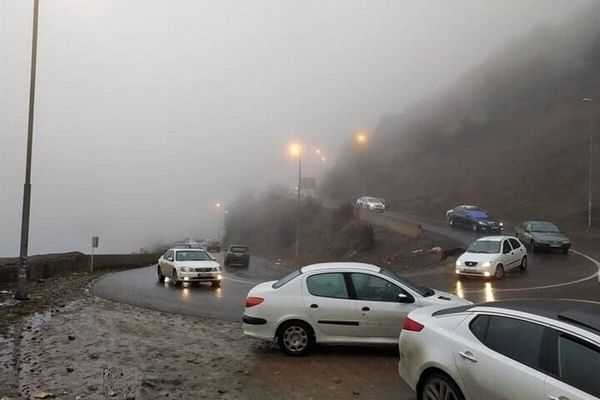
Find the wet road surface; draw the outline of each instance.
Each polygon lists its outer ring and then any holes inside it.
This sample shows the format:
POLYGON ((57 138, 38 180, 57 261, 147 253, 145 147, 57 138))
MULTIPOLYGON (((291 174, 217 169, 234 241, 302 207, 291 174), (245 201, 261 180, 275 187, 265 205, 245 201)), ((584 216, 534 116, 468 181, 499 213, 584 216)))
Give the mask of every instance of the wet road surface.
MULTIPOLYGON (((111 300, 166 312, 194 315, 233 321, 239 321, 243 311, 245 298, 249 290, 259 282, 278 279, 287 273, 283 270, 263 260, 253 257, 249 268, 231 267, 225 268, 224 279, 220 288, 212 288, 210 284, 184 285, 180 288, 173 287, 167 279, 164 283, 158 283, 155 266, 110 274, 95 282, 92 288, 93 294, 111 300)), ((419 271, 406 276, 419 284, 450 292, 475 302, 491 301, 503 299, 528 297, 573 298, 600 300, 600 285, 598 279, 599 264, 576 250, 567 255, 559 253, 529 253, 529 268, 523 273, 518 270, 507 271, 505 278, 499 281, 470 277, 457 277, 453 267, 436 268, 419 271)), ((446 246, 465 247, 478 237, 485 236, 465 230, 453 229, 440 222, 415 220, 435 242, 440 242, 446 246)), ((390 218, 412 219, 410 217, 386 212, 390 218)), ((222 253, 216 258, 222 265, 222 253)))

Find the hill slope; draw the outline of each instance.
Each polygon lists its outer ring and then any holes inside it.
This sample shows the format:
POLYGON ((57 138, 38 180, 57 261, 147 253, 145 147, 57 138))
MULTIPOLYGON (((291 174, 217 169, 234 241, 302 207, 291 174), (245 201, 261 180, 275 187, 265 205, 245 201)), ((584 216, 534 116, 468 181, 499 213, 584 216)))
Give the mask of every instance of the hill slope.
MULTIPOLYGON (((365 177, 367 194, 382 196, 391 201, 392 207, 440 217, 446 209, 460 203, 476 203, 505 219, 547 218, 571 225, 582 225, 586 217, 590 121, 598 119, 600 103, 600 5, 597 3, 568 24, 538 29, 466 75, 440 97, 416 106, 404 114, 385 116, 378 125, 371 146, 366 153, 350 148, 324 183, 325 196, 349 200, 363 193, 363 183, 357 176, 365 177), (594 103, 582 103, 584 97, 597 99, 594 103)), ((600 197, 600 162, 592 178, 594 190, 600 197)), ((596 135, 593 159, 598 160, 600 135, 596 135)), ((596 206, 596 217, 600 217, 600 209, 596 206)), ((600 124, 595 123, 596 134, 600 124)))

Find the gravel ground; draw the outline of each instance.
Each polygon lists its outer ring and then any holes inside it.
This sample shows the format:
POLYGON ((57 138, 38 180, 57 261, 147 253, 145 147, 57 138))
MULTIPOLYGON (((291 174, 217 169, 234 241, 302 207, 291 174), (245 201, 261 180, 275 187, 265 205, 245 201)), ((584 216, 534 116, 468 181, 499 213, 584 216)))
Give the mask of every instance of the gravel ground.
POLYGON ((397 376, 397 349, 391 348, 320 347, 308 357, 294 358, 283 355, 274 344, 250 340, 242 334, 240 324, 156 312, 86 296, 43 315, 38 314, 25 320, 14 350, 12 368, 17 390, 11 390, 0 381, 0 395, 28 398, 47 392, 60 399, 174 399, 383 399, 412 399, 408 389, 397 376))

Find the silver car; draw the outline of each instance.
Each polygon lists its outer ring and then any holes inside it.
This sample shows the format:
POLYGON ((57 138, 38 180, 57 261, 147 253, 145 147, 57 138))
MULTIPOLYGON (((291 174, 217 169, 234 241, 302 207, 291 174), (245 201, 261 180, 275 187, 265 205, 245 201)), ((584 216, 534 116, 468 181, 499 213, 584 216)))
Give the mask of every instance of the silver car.
POLYGON ((542 249, 551 250, 559 250, 566 254, 568 253, 571 246, 571 239, 566 235, 553 223, 545 221, 526 221, 515 227, 516 237, 523 243, 531 247, 532 253, 542 249))
POLYGON ((591 400, 600 398, 600 381, 597 376, 600 369, 600 303, 574 300, 553 300, 525 299, 443 309, 436 307, 421 308, 410 313, 405 319, 399 342, 399 374, 417 394, 417 400, 530 400, 537 399, 560 400, 591 400))
POLYGON ((374 197, 367 196, 363 196, 356 200, 356 208, 364 208, 372 211, 381 212, 385 211, 386 207, 382 200, 374 197))

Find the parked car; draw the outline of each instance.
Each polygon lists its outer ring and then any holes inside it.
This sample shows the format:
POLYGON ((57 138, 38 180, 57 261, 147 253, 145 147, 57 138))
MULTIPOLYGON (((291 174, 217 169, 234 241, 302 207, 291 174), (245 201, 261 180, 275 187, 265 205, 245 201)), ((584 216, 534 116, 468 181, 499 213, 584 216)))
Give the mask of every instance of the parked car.
POLYGON ((221 252, 221 242, 216 240, 209 240, 206 246, 206 250, 210 252, 221 252))
POLYGON ((430 305, 442 305, 450 306, 471 304, 469 302, 454 295, 417 285, 383 268, 368 264, 346 262, 317 264, 306 266, 293 272, 280 280, 262 283, 251 289, 247 296, 243 318, 243 331, 248 336, 271 341, 276 338, 281 349, 289 355, 297 356, 306 354, 315 343, 344 344, 396 344, 404 318, 411 310, 430 305))
POLYGON ((447 211, 446 214, 447 222, 452 228, 457 227, 461 227, 469 229, 475 232, 482 231, 488 232, 492 231, 499 232, 503 231, 503 223, 489 215, 489 213, 482 209, 476 206, 462 205, 447 211))
POLYGON ((238 265, 245 267, 249 266, 250 259, 250 255, 248 246, 240 245, 230 245, 226 254, 224 262, 225 266, 229 266, 238 265))
POLYGON ((411 312, 405 320, 399 341, 399 375, 417 394, 417 399, 489 400, 527 400, 538 399, 561 400, 585 400, 600 399, 600 381, 597 376, 600 366, 600 303, 575 300, 529 299, 507 301, 443 309, 436 307, 421 308, 411 312))
POLYGON ((384 212, 386 208, 385 204, 379 199, 374 197, 367 196, 363 196, 356 200, 356 207, 371 210, 371 211, 384 212))
POLYGON ((456 260, 456 275, 467 275, 485 277, 494 277, 497 279, 501 279, 505 276, 505 272, 518 267, 522 271, 526 271, 528 263, 527 251, 523 244, 515 237, 507 236, 491 236, 481 238, 472 243, 460 257, 456 260))
POLYGON ((530 247, 533 252, 541 249, 552 250, 554 249, 561 250, 564 254, 568 253, 571 246, 571 239, 566 235, 553 223, 545 221, 526 221, 515 227, 516 237, 530 247))
POLYGON ((198 249, 184 249, 175 248, 167 250, 159 259, 158 262, 157 273, 159 282, 164 282, 167 276, 175 287, 179 287, 184 282, 211 282, 213 287, 220 287, 222 279, 222 271, 221 266, 217 263, 213 257, 204 250, 198 249))

